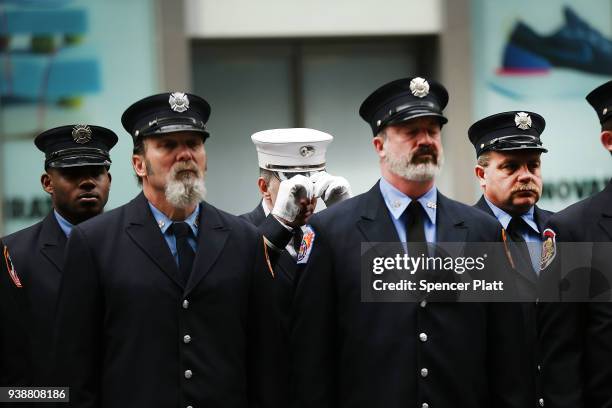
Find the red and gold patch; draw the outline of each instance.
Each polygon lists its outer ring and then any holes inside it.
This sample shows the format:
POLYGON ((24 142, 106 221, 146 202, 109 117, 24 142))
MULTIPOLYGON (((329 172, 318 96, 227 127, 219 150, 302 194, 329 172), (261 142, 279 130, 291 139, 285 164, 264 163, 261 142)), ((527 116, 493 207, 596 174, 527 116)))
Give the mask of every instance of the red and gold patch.
POLYGON ((3 251, 4 260, 6 264, 8 272, 8 273, 16 287, 21 288, 22 288, 22 284, 20 279, 16 271, 8 250, 8 246, 4 246, 3 251))
POLYGON ((556 255, 556 233, 552 229, 548 228, 544 230, 542 235, 543 237, 542 251, 540 265, 540 270, 544 270, 551 264, 554 259, 556 255))
POLYGON ((297 264, 303 264, 307 263, 310 253, 312 249, 315 237, 315 232, 311 227, 307 225, 306 230, 303 235, 303 238, 301 243, 299 252, 297 258, 297 264))

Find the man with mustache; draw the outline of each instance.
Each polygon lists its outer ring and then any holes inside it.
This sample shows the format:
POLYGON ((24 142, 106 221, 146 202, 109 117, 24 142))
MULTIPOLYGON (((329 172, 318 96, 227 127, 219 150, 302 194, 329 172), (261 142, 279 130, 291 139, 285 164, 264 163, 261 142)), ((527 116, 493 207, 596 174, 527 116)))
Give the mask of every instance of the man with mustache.
POLYGON ((202 98, 192 94, 174 92, 153 95, 136 102, 123 113, 122 123, 134 142, 132 165, 143 191, 131 202, 75 229, 68 244, 66 266, 58 305, 56 370, 58 384, 70 387, 70 407, 192 407, 213 406, 236 407, 255 406, 276 407, 276 357, 275 353, 279 322, 272 296, 273 275, 264 261, 264 242, 254 226, 205 202, 206 141, 209 136, 206 128, 211 106, 202 98))
MULTIPOLYGON (((426 243, 461 242, 495 242, 501 240, 501 228, 494 218, 478 210, 447 198, 436 189, 435 181, 443 162, 441 128, 447 121, 442 112, 448 101, 448 92, 439 82, 419 77, 397 79, 378 88, 362 102, 359 113, 373 131, 372 144, 378 157, 382 176, 370 191, 342 202, 311 217, 297 260, 305 268, 299 272, 294 302, 291 346, 294 407, 368 407, 471 408, 525 406, 519 383, 508 379, 515 372, 516 338, 520 325, 519 309, 495 303, 442 303, 423 293, 416 293, 416 301, 387 302, 385 298, 368 298, 370 271, 367 257, 373 253, 386 255, 389 245, 405 243, 408 256, 417 258, 427 252, 426 243)), ((438 275, 437 271, 418 270, 416 274, 424 279, 453 279, 453 272, 438 275)))
MULTIPOLYGON (((578 407, 612 407, 612 312, 612 269, 610 261, 612 246, 612 182, 608 182, 604 190, 572 205, 552 216, 544 233, 545 241, 542 248, 541 295, 547 302, 540 303, 538 310, 539 335, 542 364, 542 388, 547 407, 561 408, 578 407)), ((612 81, 608 81, 590 92, 586 97, 587 101, 596 112, 600 126, 600 140, 606 152, 612 153, 612 81)))
MULTIPOLYGON (((35 146, 45 154, 44 171, 40 179, 43 190, 50 195, 53 209, 41 222, 3 238, 4 243, 10 250, 13 268, 19 278, 26 306, 21 314, 24 325, 28 330, 27 354, 23 356, 24 365, 15 368, 23 371, 21 377, 26 378, 29 385, 48 385, 52 355, 54 311, 60 284, 66 242, 74 226, 100 214, 103 210, 108 198, 111 181, 109 170, 111 163, 109 152, 118 140, 113 130, 91 125, 69 125, 50 129, 38 135, 34 140, 35 146)), ((22 338, 15 338, 19 331, 14 331, 2 321, 1 337, 0 341, 8 350, 22 348, 22 338)), ((0 302, 6 301, 0 297, 0 302)))
POLYGON ((552 212, 539 208, 536 204, 540 197, 542 189, 541 164, 541 154, 548 151, 542 145, 540 137, 545 127, 545 119, 537 113, 525 111, 511 111, 492 115, 475 122, 468 130, 469 140, 475 147, 477 162, 475 173, 484 194, 474 206, 497 218, 504 229, 507 238, 508 253, 514 267, 516 282, 521 298, 530 301, 522 304, 524 319, 524 340, 526 352, 522 357, 526 359, 525 364, 527 371, 521 374, 522 381, 528 384, 533 404, 539 403, 541 396, 539 381, 539 360, 537 350, 536 304, 538 275, 540 267, 541 235, 552 212))
POLYGON ((540 136, 545 127, 544 118, 536 113, 525 111, 510 111, 489 116, 474 123, 468 131, 470 142, 474 145, 478 162, 475 168, 475 173, 484 194, 475 206, 493 216, 499 221, 512 240, 531 245, 523 245, 519 251, 522 258, 513 260, 516 269, 522 277, 519 281, 521 291, 530 299, 535 299, 537 277, 539 270, 541 235, 551 212, 539 208, 536 204, 540 197, 542 189, 541 164, 541 154, 548 151, 542 145, 540 136))
MULTIPOLYGON (((302 239, 304 226, 308 218, 313 214, 319 196, 328 207, 349 198, 351 194, 349 182, 341 177, 333 176, 326 172, 326 156, 327 146, 334 140, 331 135, 317 130, 304 128, 264 130, 253 134, 251 138, 256 147, 260 172, 257 182, 263 200, 254 210, 242 216, 258 227, 269 243, 279 253, 276 268, 278 272, 277 295, 283 323, 282 349, 277 351, 286 360, 283 365, 283 370, 288 371, 289 353, 287 349, 290 329, 290 314, 293 297, 296 269, 296 259, 302 239)), ((284 400, 289 401, 289 376, 287 372, 281 379, 282 383, 278 385, 279 392, 284 394, 284 400)))

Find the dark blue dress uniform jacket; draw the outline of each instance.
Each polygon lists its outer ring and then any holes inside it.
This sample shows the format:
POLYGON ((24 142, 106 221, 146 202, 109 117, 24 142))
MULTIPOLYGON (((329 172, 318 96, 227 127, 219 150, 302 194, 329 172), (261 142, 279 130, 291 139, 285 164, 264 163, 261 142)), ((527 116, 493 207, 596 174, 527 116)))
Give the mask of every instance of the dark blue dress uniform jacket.
MULTIPOLYGON (((25 324, 27 331, 27 351, 23 356, 24 361, 30 360, 31 365, 20 367, 25 373, 28 384, 38 386, 49 385, 52 361, 54 314, 62 273, 62 268, 66 238, 53 213, 49 213, 44 220, 30 227, 7 236, 3 240, 9 249, 14 266, 23 284, 23 291, 21 311, 21 322, 25 324)), ((15 340, 9 335, 8 341, 14 344, 15 340)), ((22 336, 19 341, 24 341, 22 336)))
POLYGON ((274 265, 277 276, 277 288, 279 299, 279 305, 283 318, 283 327, 285 334, 289 334, 290 314, 290 310, 293 297, 295 277, 297 269, 296 261, 285 248, 292 236, 290 232, 277 221, 266 217, 264 212, 260 204, 257 208, 250 212, 240 216, 259 228, 259 232, 265 234, 272 229, 274 230, 271 234, 281 239, 275 239, 275 244, 283 248, 275 259, 274 265))
POLYGON ((263 235, 272 240, 277 247, 284 248, 278 253, 274 254, 274 268, 276 275, 275 295, 277 299, 282 325, 282 331, 279 343, 278 356, 281 364, 280 368, 281 372, 277 389, 285 407, 289 402, 289 342, 291 311, 294 291, 295 277, 297 266, 296 261, 285 248, 292 236, 290 232, 271 216, 266 217, 261 204, 252 211, 240 216, 256 226, 263 235))
POLYGON ((233 407, 274 407, 278 405, 274 387, 277 382, 275 352, 279 326, 276 306, 271 295, 273 280, 264 260, 263 241, 253 226, 206 203, 201 203, 196 258, 187 286, 181 285, 176 264, 144 197, 140 195, 128 204, 79 225, 73 230, 66 250, 66 263, 58 303, 56 341, 56 374, 58 384, 70 386, 71 407, 233 407))
POLYGON ((0 240, 0 361, 0 387, 17 386, 29 386, 31 381, 31 366, 29 348, 29 337, 27 333, 28 314, 26 293, 23 280, 20 279, 21 287, 17 286, 9 274, 9 267, 3 255, 5 244, 0 240))
MULTIPOLYGON (((361 303, 360 251, 362 242, 395 242, 399 240, 377 183, 370 191, 338 204, 313 216, 309 223, 316 233, 311 254, 304 270, 300 272, 295 294, 292 336, 292 374, 294 378, 294 407, 391 408, 419 407, 445 408, 526 407, 523 379, 515 377, 520 371, 517 353, 523 351, 518 337, 522 322, 520 307, 505 303, 458 303, 440 302, 414 303, 361 303)), ((437 242, 494 242, 501 240, 501 229, 497 221, 481 211, 449 199, 438 192, 436 223, 437 242)))
MULTIPOLYGON (((533 404, 529 404, 534 407, 542 396, 540 377, 541 364, 538 347, 537 310, 538 304, 534 302, 526 302, 521 305, 523 309, 524 317, 524 328, 523 330, 526 352, 523 356, 526 360, 528 371, 521 375, 522 380, 529 386, 529 393, 532 397, 533 404)), ((528 294, 529 298, 536 299, 538 290, 538 277, 534 270, 530 259, 525 260, 516 260, 515 268, 518 290, 522 293, 528 294)), ((534 219, 541 234, 544 230, 547 223, 550 217, 553 213, 535 206, 534 211, 534 219)), ((493 216, 493 212, 482 196, 481 198, 474 206, 493 216)))
POLYGON ((563 302, 540 303, 538 310, 542 363, 542 387, 546 407, 612 407, 612 304, 610 300, 610 287, 612 272, 611 250, 612 246, 612 182, 604 190, 557 213, 550 218, 548 225, 556 234, 557 243, 568 242, 594 243, 586 269, 582 268, 567 278, 571 285, 560 285, 559 262, 563 256, 576 257, 582 252, 577 246, 577 251, 566 249, 567 254, 563 253, 564 247, 559 247, 553 263, 541 272, 541 284, 547 296, 550 288, 559 288, 556 299, 568 300, 566 295, 590 298, 603 295, 609 301, 585 303, 563 302))

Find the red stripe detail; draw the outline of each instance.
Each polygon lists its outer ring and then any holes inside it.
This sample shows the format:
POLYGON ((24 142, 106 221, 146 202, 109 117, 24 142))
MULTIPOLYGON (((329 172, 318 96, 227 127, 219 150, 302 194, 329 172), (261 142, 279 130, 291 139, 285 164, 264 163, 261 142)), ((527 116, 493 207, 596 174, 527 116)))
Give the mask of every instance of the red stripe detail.
POLYGON ((18 288, 22 288, 22 284, 15 270, 14 266, 10 257, 7 246, 4 246, 3 251, 3 253, 8 272, 13 282, 18 288))

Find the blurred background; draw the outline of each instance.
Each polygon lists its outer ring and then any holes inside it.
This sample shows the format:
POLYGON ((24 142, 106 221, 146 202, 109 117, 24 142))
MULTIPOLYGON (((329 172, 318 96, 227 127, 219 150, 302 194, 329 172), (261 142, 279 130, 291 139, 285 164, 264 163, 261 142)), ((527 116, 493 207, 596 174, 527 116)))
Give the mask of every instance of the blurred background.
POLYGON ((308 0, 129 0, 0 0, 0 236, 38 222, 50 209, 50 201, 40 186, 44 157, 31 142, 39 132, 55 126, 77 123, 94 124, 112 128, 120 137, 118 145, 111 151, 113 181, 107 210, 130 201, 139 191, 130 165, 132 140, 120 125, 120 115, 131 103, 150 94, 168 91, 186 91, 202 95, 213 106, 208 128, 212 136, 206 143, 208 158, 207 201, 236 215, 253 209, 259 203, 257 156, 249 135, 259 130, 286 127, 312 127, 335 135, 327 155, 328 172, 348 178, 355 194, 367 191, 379 177, 378 162, 372 147, 370 128, 358 117, 358 108, 367 95, 385 82, 414 75, 441 80, 449 90, 451 100, 445 112, 450 122, 442 129, 446 161, 438 186, 446 195, 472 205, 481 193, 474 175, 475 153, 466 136, 470 124, 486 115, 509 110, 532 110, 544 116, 548 124, 541 138, 550 152, 543 156, 544 194, 539 206, 556 211, 603 188, 612 174, 609 154, 600 146, 598 117, 583 98, 590 90, 612 78, 612 3, 608 0, 531 1, 479 0, 308 0))

